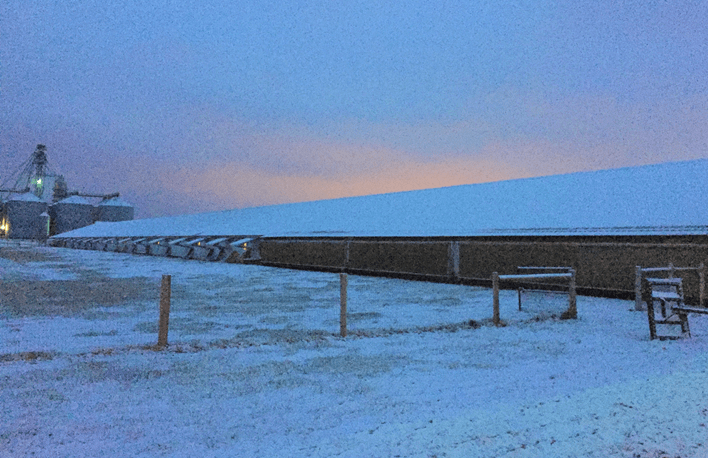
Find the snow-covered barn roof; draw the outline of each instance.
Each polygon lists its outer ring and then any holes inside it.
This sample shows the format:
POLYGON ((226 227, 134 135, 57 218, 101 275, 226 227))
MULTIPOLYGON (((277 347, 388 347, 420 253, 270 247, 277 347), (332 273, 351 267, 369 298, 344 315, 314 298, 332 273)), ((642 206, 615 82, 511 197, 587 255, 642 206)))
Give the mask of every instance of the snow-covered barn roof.
POLYGON ((708 159, 587 172, 404 192, 240 209, 227 211, 110 223, 100 223, 63 234, 56 237, 133 236, 218 234, 256 234, 269 236, 441 236, 519 235, 708 234, 708 159))
POLYGON ((100 206, 125 207, 132 207, 132 205, 126 202, 118 197, 113 197, 102 201, 97 205, 100 206))
POLYGON ((24 193, 17 193, 11 194, 7 200, 10 201, 34 202, 41 202, 41 199, 34 194, 30 192, 24 193))
POLYGON ((92 205, 88 200, 83 197, 77 195, 73 195, 59 201, 54 205, 58 204, 65 205, 63 204, 82 205, 92 205))

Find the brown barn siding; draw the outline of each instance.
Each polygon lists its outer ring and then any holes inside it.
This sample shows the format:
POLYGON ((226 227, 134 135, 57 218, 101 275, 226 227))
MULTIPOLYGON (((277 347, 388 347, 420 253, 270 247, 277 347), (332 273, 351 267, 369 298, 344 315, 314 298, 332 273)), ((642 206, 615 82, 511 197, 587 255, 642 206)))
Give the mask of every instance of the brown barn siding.
MULTIPOLYGON (((670 263, 678 267, 694 267, 702 263, 708 266, 708 235, 695 236, 528 236, 432 238, 330 238, 326 237, 300 238, 261 238, 258 243, 259 258, 249 262, 275 266, 316 270, 345 271, 357 274, 392 276, 412 279, 473 284, 491 285, 491 274, 495 271, 501 274, 515 274, 517 266, 566 266, 576 268, 578 293, 582 294, 634 298, 635 266, 650 267, 666 266, 670 263), (460 254, 458 262, 453 259, 456 252, 460 254)), ((686 298, 692 303, 697 303, 699 294, 698 274, 694 271, 676 273, 684 278, 686 298)), ((74 247, 72 240, 59 240, 56 244, 74 247)))
MULTIPOLYGON (((482 283, 489 280, 493 271, 503 274, 514 274, 518 266, 568 266, 576 269, 578 287, 581 294, 627 297, 634 297, 635 266, 651 267, 666 266, 671 262, 676 266, 696 266, 702 262, 708 266, 708 237, 597 237, 489 237, 458 239, 396 239, 280 240, 272 242, 265 239, 261 245, 262 263, 307 268, 345 269, 357 273, 375 273, 424 279, 428 278, 440 281, 482 283), (453 277, 450 244, 454 241, 459 244, 459 277, 453 277)), ((695 272, 683 272, 686 296, 692 302, 698 302, 698 278, 695 272)))
POLYGON ((424 242, 420 243, 391 241, 351 241, 350 247, 348 268, 354 270, 395 272, 442 276, 447 275, 447 264, 448 242, 424 242))
POLYGON ((290 240, 264 240, 259 245, 259 249, 261 258, 264 262, 299 266, 324 267, 334 268, 343 266, 345 261, 346 251, 346 244, 340 241, 294 239, 290 240))

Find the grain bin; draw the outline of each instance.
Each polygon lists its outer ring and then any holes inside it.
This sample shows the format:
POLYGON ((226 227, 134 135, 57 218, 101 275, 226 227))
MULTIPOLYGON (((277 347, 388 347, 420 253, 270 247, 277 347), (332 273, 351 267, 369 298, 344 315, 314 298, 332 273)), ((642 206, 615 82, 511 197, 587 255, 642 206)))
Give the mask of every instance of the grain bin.
POLYGON ((97 214, 96 221, 109 222, 114 222, 125 221, 134 219, 134 207, 117 197, 114 197, 109 199, 104 200, 97 205, 97 214))
POLYGON ((50 207, 50 213, 52 220, 52 235, 69 231, 93 224, 94 220, 93 216, 94 208, 87 200, 80 196, 74 195, 60 201, 54 204, 50 207))
POLYGON ((28 193, 14 194, 4 203, 5 217, 2 225, 7 229, 4 232, 8 238, 17 239, 34 239, 43 240, 48 237, 47 203, 41 201, 38 197, 28 191, 28 193))

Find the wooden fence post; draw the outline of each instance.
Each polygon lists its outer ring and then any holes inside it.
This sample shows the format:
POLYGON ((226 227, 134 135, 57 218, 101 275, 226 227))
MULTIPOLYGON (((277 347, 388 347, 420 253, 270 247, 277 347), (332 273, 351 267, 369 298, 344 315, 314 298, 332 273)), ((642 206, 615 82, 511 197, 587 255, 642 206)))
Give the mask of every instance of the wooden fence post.
POLYGON ((347 337, 347 293, 348 279, 346 273, 340 273, 340 333, 341 337, 347 337))
POLYGON ((160 300, 159 320, 158 343, 158 347, 164 348, 167 344, 169 322, 171 291, 171 275, 163 275, 161 283, 160 300))
POLYGON ((642 290, 641 291, 642 283, 642 270, 641 266, 636 266, 635 269, 635 311, 643 311, 643 307, 642 290))
POLYGON ((576 274, 574 269, 570 269, 571 277, 569 280, 569 299, 568 318, 573 319, 577 319, 577 306, 576 283, 576 274))
POLYGON ((492 275, 493 299, 493 321, 494 325, 499 326, 500 324, 499 299, 499 277, 498 272, 493 272, 492 275))

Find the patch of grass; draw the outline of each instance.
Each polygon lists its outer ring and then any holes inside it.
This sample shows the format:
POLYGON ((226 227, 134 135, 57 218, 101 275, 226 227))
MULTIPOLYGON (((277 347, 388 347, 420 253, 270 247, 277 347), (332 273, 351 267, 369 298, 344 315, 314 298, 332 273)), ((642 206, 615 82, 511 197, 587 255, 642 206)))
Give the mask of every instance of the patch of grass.
POLYGON ((0 354, 0 362, 13 362, 22 361, 33 362, 41 360, 50 360, 54 358, 56 354, 52 352, 34 351, 30 351, 26 352, 23 352, 7 354, 0 354))
POLYGON ((92 355, 111 355, 115 353, 115 349, 109 348, 96 348, 98 349, 93 349, 91 352, 92 355))
POLYGON ((83 333, 74 334, 74 337, 90 337, 109 336, 113 336, 117 335, 117 330, 112 330, 108 332, 91 331, 83 333))

